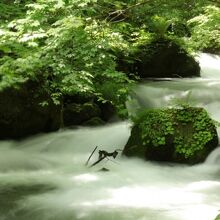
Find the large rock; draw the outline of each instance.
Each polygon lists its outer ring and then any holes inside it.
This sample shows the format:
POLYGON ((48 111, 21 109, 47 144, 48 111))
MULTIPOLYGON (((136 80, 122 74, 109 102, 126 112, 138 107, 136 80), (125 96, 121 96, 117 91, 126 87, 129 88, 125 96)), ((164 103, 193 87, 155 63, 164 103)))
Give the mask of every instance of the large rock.
POLYGON ((118 56, 118 70, 123 71, 127 73, 135 73, 142 78, 164 78, 189 77, 200 76, 200 69, 199 65, 192 56, 191 56, 182 48, 179 45, 172 41, 164 39, 158 39, 149 44, 145 45, 140 45, 137 51, 133 54, 126 58, 122 56, 118 56))
POLYGON ((116 114, 116 110, 112 104, 108 102, 104 103, 97 101, 95 96, 82 96, 78 95, 72 96, 64 96, 63 104, 63 118, 64 126, 81 125, 93 125, 93 126, 97 125, 101 125, 108 121, 116 114))
POLYGON ((95 117, 99 117, 101 113, 100 109, 99 108, 95 103, 91 102, 87 102, 82 104, 80 103, 71 103, 67 104, 64 106, 63 115, 64 126, 79 125, 83 124, 95 117))
POLYGON ((185 107, 181 109, 164 109, 147 110, 143 112, 135 119, 135 123, 132 129, 130 137, 122 153, 127 156, 133 156, 149 160, 173 162, 193 164, 203 162, 211 151, 218 146, 218 138, 215 124, 204 109, 200 108, 185 107))
POLYGON ((77 125, 93 126, 102 125, 110 119, 115 114, 115 110, 112 105, 105 103, 105 104, 94 101, 95 97, 88 96, 86 97, 77 95, 73 96, 65 96, 63 100, 62 99, 63 106, 54 104, 50 96, 38 83, 29 81, 30 82, 25 83, 18 88, 10 88, 0 92, 0 139, 17 139, 24 138, 28 136, 40 133, 55 131, 62 127, 67 127, 77 125))
POLYGON ((22 138, 26 136, 36 134, 41 132, 45 132, 54 131, 60 128, 61 120, 61 108, 53 103, 49 96, 45 91, 39 92, 40 88, 37 84, 32 82, 28 82, 19 89, 15 89, 11 88, 0 92, 0 139, 17 138, 22 138))

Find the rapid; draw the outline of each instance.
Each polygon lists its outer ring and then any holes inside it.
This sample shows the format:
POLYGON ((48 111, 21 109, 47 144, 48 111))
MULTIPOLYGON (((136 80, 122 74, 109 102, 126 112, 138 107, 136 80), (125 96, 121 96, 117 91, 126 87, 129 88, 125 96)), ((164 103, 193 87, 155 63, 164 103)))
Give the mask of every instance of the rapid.
MULTIPOLYGON (((203 164, 191 166, 174 164, 164 164, 152 162, 146 162, 138 159, 124 158, 119 155, 114 161, 106 160, 91 168, 85 165, 87 160, 96 145, 99 150, 113 151, 117 149, 123 149, 130 135, 131 122, 119 122, 94 128, 88 127, 62 130, 54 133, 38 135, 21 141, 0 141, 0 220, 114 220, 214 220, 219 213, 220 205, 220 148, 216 148, 203 164), (109 172, 100 172, 103 167, 108 168, 109 172)), ((183 101, 198 106, 205 107, 213 119, 220 120, 220 57, 208 54, 200 54, 197 58, 202 68, 202 78, 172 79, 167 79, 160 81, 147 81, 137 86, 132 95, 128 108, 132 115, 138 107, 154 108, 173 105, 183 101)), ((88 163, 91 164, 97 160, 97 151, 88 163)))

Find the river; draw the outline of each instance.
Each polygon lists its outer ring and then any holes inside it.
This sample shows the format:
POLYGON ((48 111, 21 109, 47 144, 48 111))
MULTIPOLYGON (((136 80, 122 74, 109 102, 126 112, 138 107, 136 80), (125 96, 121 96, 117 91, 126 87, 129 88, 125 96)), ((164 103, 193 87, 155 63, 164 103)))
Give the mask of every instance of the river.
MULTIPOLYGON (((193 166, 147 162, 137 159, 129 159, 118 156, 114 161, 106 160, 91 168, 84 165, 96 145, 99 150, 113 151, 117 149, 122 149, 129 137, 131 124, 127 122, 119 122, 105 126, 89 128, 68 129, 48 134, 39 135, 20 141, 0 141, 0 220, 109 220, 214 220, 219 212, 220 206, 220 148, 215 149, 203 164, 193 166), (109 172, 98 171, 103 167, 108 168, 109 172)), ((220 120, 220 57, 208 54, 200 54, 199 61, 202 68, 202 77, 189 79, 166 79, 162 81, 147 81, 137 86, 132 95, 133 99, 128 104, 131 113, 135 112, 136 108, 143 107, 153 108, 174 105, 182 102, 205 107, 213 119, 220 120)), ((88 164, 92 164, 97 158, 96 151, 88 164)))

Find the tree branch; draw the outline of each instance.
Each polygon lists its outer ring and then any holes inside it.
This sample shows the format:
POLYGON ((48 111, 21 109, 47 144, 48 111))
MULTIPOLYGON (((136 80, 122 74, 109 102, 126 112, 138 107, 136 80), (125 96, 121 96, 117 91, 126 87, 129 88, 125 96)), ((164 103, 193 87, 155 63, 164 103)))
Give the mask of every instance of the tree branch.
MULTIPOLYGON (((136 7, 138 7, 145 4, 149 3, 150 0, 148 0, 138 3, 135 4, 127 7, 127 8, 114 11, 108 14, 107 18, 106 19, 110 17, 115 14, 115 16, 110 19, 110 22, 115 20, 116 19, 120 16, 124 14, 126 12, 136 7)), ((120 21, 122 21, 125 19, 120 19, 120 21)))
POLYGON ((93 151, 90 155, 85 165, 87 166, 88 165, 89 161, 96 150, 97 148, 97 146, 96 146, 93 151))

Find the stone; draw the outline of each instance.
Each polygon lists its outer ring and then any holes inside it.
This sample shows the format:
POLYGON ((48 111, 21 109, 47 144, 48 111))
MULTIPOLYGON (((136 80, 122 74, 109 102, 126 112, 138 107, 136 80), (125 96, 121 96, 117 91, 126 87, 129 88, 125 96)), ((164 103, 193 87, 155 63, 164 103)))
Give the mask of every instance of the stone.
POLYGON ((11 88, 0 92, 0 139, 11 139, 22 138, 31 135, 43 132, 57 131, 60 127, 61 121, 61 110, 60 106, 54 104, 49 95, 45 91, 39 92, 39 86, 35 83, 31 82, 27 82, 18 89, 11 88))
POLYGON ((100 126, 105 124, 105 122, 99 117, 94 117, 92 118, 82 124, 85 126, 100 126))
POLYGON ((96 96, 92 95, 83 95, 77 94, 75 95, 65 95, 63 99, 63 116, 64 126, 68 126, 66 127, 77 125, 93 125, 91 126, 99 125, 103 124, 109 121, 116 115, 116 111, 114 106, 109 102, 104 103, 100 101, 98 101, 96 96))
POLYGON ((80 125, 90 120, 95 117, 99 117, 101 113, 99 108, 95 103, 91 102, 87 102, 82 104, 80 103, 70 103, 65 105, 63 111, 63 118, 64 126, 80 125))
POLYGON ((189 107, 181 109, 161 109, 147 110, 137 119, 132 128, 130 137, 123 151, 123 155, 130 157, 135 157, 142 158, 146 160, 172 162, 177 163, 194 164, 203 162, 212 150, 213 151, 218 145, 218 137, 216 128, 214 122, 203 108, 189 107))
POLYGON ((118 56, 118 61, 117 70, 125 72, 128 74, 133 73, 137 74, 141 78, 165 78, 192 77, 196 77, 200 76, 200 67, 196 60, 186 52, 183 48, 173 41, 161 38, 154 41, 149 44, 139 46, 138 50, 133 54, 126 58, 122 56, 118 56))

